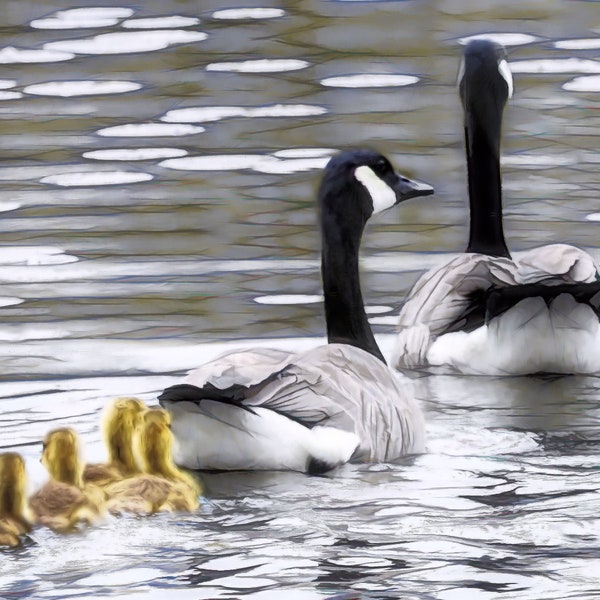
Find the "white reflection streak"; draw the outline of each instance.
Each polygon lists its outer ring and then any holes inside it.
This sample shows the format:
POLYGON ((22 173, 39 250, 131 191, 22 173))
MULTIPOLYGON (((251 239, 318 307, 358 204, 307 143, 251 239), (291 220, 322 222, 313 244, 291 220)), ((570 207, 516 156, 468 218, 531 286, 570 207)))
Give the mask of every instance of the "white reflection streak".
POLYGON ((140 137, 181 136, 201 133, 205 131, 204 127, 181 124, 151 123, 139 123, 137 124, 128 124, 100 129, 96 133, 101 136, 130 137, 140 137))
POLYGON ((229 19, 233 20, 240 19, 269 19, 281 17, 285 15, 285 11, 281 9, 271 8, 236 8, 232 9, 219 10, 213 13, 212 17, 216 19, 229 19))
POLYGON ((180 157, 187 155, 187 151, 182 149, 170 148, 138 148, 124 149, 108 149, 84 152, 83 157, 89 159, 97 160, 134 161, 142 160, 161 159, 180 157))
POLYGON ((505 46, 512 46, 529 44, 542 39, 534 35, 519 33, 490 33, 479 34, 463 37, 458 40, 461 45, 466 45, 469 41, 483 39, 487 39, 501 44, 505 46))
POLYGON ((192 107, 168 111, 161 119, 161 121, 178 123, 205 122, 217 121, 225 118, 242 117, 256 118, 271 117, 292 117, 315 116, 327 113, 327 109, 321 106, 300 104, 294 105, 275 104, 256 107, 223 106, 207 107, 192 107))
POLYGON ((281 295, 270 295, 255 297, 254 301, 259 304, 278 305, 310 304, 322 302, 324 297, 321 295, 303 295, 299 294, 295 295, 291 294, 283 294, 281 295))
POLYGON ((108 7, 91 7, 89 8, 79 8, 59 11, 45 18, 33 20, 30 24, 31 28, 44 29, 71 29, 104 27, 115 25, 119 20, 131 16, 134 12, 131 8, 108 7))
POLYGON ((171 45, 182 44, 201 41, 207 39, 207 34, 203 32, 180 30, 153 30, 150 35, 148 31, 120 32, 101 34, 92 38, 58 41, 44 44, 44 50, 70 52, 77 54, 120 54, 146 52, 164 49, 171 45))
POLYGON ((570 58, 565 59, 546 59, 524 60, 516 61, 509 63, 512 73, 600 73, 600 61, 596 61, 588 59, 570 58))
POLYGON ((142 88, 142 84, 136 82, 124 81, 106 81, 80 80, 78 81, 60 81, 37 84, 26 86, 23 91, 28 94, 37 95, 66 97, 92 95, 113 94, 125 93, 138 90, 142 88))
POLYGON ((321 80, 322 85, 328 87, 356 88, 399 87, 411 85, 418 82, 419 78, 415 76, 407 75, 377 74, 357 74, 353 75, 348 75, 331 77, 321 80))
POLYGON ((193 17, 188 17, 173 15, 174 16, 147 18, 143 18, 129 19, 121 23, 121 27, 131 29, 147 29, 164 28, 187 27, 196 25, 200 23, 200 19, 193 17))
POLYGON ((281 72, 298 70, 306 68, 311 64, 307 61, 296 59, 258 59, 236 62, 212 63, 206 66, 206 71, 229 72, 254 73, 260 73, 281 72))
POLYGON ((593 75, 591 76, 587 76, 577 77, 570 81, 563 84, 562 88, 567 91, 592 92, 600 92, 600 75, 593 75))
POLYGON ((0 64, 40 63, 57 62, 67 61, 74 58, 75 54, 70 52, 49 50, 45 49, 41 50, 32 50, 17 48, 12 46, 8 46, 0 49, 0 64))
POLYGON ((154 178, 150 173, 139 172, 117 171, 107 172, 81 172, 58 174, 45 177, 40 180, 41 183, 49 184, 64 187, 87 186, 98 186, 135 183, 148 181, 154 178))

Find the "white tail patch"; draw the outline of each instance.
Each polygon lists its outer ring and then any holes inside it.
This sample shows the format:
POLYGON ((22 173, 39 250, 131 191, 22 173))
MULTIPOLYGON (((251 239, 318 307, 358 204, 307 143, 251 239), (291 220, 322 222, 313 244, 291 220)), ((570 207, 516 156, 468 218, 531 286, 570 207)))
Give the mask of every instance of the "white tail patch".
POLYGON ((578 303, 570 294, 561 294, 548 305, 541 297, 533 297, 523 300, 500 316, 493 319, 488 326, 483 326, 470 333, 455 332, 441 336, 432 345, 426 356, 431 366, 448 367, 444 371, 483 375, 520 375, 544 372, 571 374, 596 374, 600 372, 600 358, 597 351, 600 346, 600 329, 597 316, 588 304, 578 303))
POLYGON ((164 403, 172 418, 172 430, 175 437, 174 458, 177 464, 192 469, 247 470, 289 470, 305 472, 311 459, 317 459, 333 467, 343 464, 349 460, 359 443, 359 439, 354 433, 327 427, 319 426, 309 429, 273 411, 259 407, 253 407, 253 414, 238 407, 210 401, 203 401, 207 414, 202 412, 191 402, 164 403))
POLYGON ((508 97, 512 99, 513 91, 513 80, 512 73, 508 65, 507 61, 503 59, 499 62, 498 67, 499 72, 506 82, 508 87, 508 97))
POLYGON ((393 189, 377 175, 374 172, 370 167, 363 165, 355 169, 355 177, 367 190, 371 197, 373 205, 373 214, 381 212, 395 205, 397 201, 396 195, 393 189))

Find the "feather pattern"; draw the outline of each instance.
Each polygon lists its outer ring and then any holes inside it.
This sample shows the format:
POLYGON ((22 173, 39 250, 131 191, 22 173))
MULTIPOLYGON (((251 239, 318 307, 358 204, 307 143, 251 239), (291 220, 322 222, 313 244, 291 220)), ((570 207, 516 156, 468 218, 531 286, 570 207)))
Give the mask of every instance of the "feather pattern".
POLYGON ((590 283, 598 279, 597 268, 591 256, 586 252, 576 247, 565 244, 552 244, 529 250, 520 256, 516 262, 518 269, 518 283, 537 283, 542 282, 547 285, 553 285, 565 283, 590 283))
POLYGON ((572 246, 557 244, 549 246, 548 256, 541 247, 528 251, 515 261, 476 254, 464 254, 434 271, 424 274, 414 287, 400 313, 397 337, 392 360, 396 368, 492 375, 510 375, 543 372, 570 373, 597 373, 600 369, 600 362, 584 355, 581 349, 586 348, 595 356, 594 343, 598 327, 599 298, 596 267, 589 254, 572 246))
POLYGON ((311 460, 326 463, 330 469, 351 459, 359 461, 390 461, 404 455, 424 451, 424 422, 420 409, 410 393, 410 383, 367 352, 349 345, 330 344, 299 354, 261 349, 243 350, 244 362, 238 363, 240 351, 229 352, 191 373, 184 382, 197 391, 188 388, 185 395, 177 394, 179 386, 167 389, 159 399, 172 412, 172 428, 178 441, 176 461, 190 468, 215 469, 247 468, 308 470, 311 460), (234 379, 248 382, 244 399, 232 399, 227 390, 234 379), (225 392, 221 400, 204 398, 203 388, 206 383, 225 392), (190 440, 191 414, 194 420, 194 431, 199 427, 211 438, 195 435, 190 440), (263 382, 252 368, 265 357, 267 363, 261 365, 263 382), (279 375, 271 377, 275 367, 279 375), (219 436, 209 434, 218 430, 219 436))

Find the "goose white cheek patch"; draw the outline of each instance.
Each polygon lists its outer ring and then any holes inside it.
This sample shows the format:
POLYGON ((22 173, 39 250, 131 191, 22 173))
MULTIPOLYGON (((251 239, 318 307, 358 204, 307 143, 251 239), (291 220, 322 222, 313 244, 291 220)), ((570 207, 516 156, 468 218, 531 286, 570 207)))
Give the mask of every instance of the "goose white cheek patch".
POLYGON ((367 190, 371 197, 373 205, 373 214, 381 212, 395 205, 397 200, 395 192, 392 188, 373 172, 371 168, 364 166, 357 167, 354 174, 356 178, 367 190))
POLYGON ((512 99, 513 91, 513 78, 510 69, 506 60, 501 60, 498 65, 498 69, 501 75, 505 80, 507 84, 508 88, 508 97, 512 99))

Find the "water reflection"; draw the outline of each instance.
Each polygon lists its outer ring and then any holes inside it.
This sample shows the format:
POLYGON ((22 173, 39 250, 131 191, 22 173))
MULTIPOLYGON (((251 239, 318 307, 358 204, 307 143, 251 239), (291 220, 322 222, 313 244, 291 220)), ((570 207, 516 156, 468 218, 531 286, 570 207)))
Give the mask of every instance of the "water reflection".
POLYGON ((212 18, 217 19, 235 20, 236 19, 271 19, 281 17, 285 15, 285 10, 274 8, 233 8, 231 9, 219 10, 212 13, 212 18))
POLYGON ((290 71, 294 71, 308 67, 310 65, 307 61, 296 59, 255 59, 236 62, 225 62, 211 63, 206 66, 206 71, 252 73, 270 73, 290 71))
POLYGON ((23 89, 25 93, 34 95, 67 97, 76 96, 107 94, 116 94, 129 92, 139 90, 143 85, 137 82, 119 81, 61 81, 59 82, 50 82, 28 86, 23 89))
POLYGON ((121 27, 132 29, 158 29, 167 28, 188 27, 196 25, 200 23, 199 18, 174 15, 165 17, 143 18, 127 19, 121 23, 121 27))
POLYGON ((47 50, 48 49, 31 50, 23 49, 10 46, 6 46, 0 50, 0 64, 36 63, 46 63, 67 61, 74 58, 75 54, 71 52, 47 50))
POLYGON ((87 28, 106 27, 114 25, 118 23, 120 19, 124 19, 134 14, 134 10, 129 8, 105 7, 96 7, 92 8, 78 8, 59 11, 45 18, 40 19, 36 19, 30 22, 30 26, 37 29, 74 29, 87 28))
POLYGON ((202 32, 165 29, 167 30, 152 30, 152 36, 145 31, 135 32, 120 32, 101 34, 88 39, 64 40, 44 44, 44 50, 52 52, 64 52, 76 54, 118 54, 148 52, 160 50, 172 45, 203 41, 207 38, 207 34, 202 32))
POLYGON ((359 74, 333 77, 326 78, 321 81, 321 84, 327 87, 358 88, 369 87, 400 87, 410 85, 418 82, 419 78, 414 76, 383 74, 359 74))

